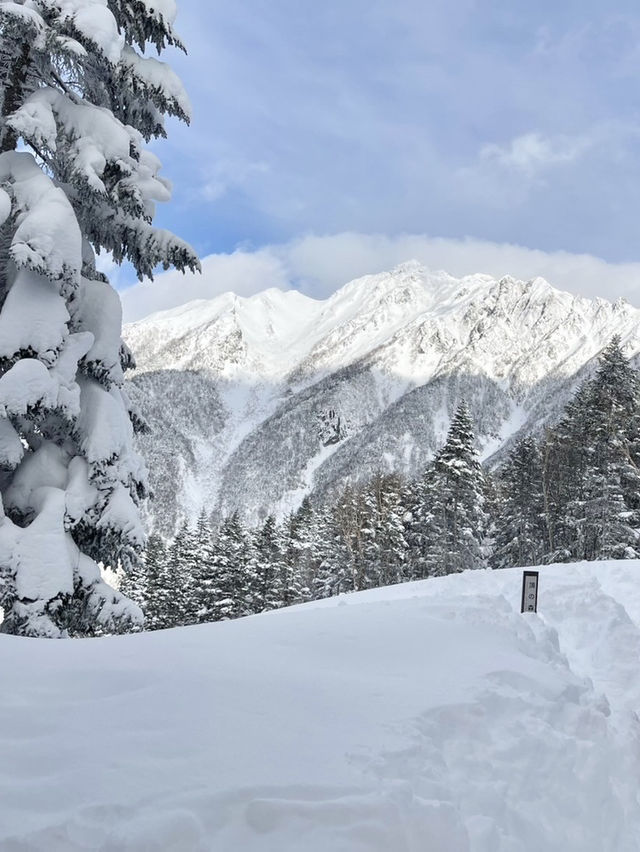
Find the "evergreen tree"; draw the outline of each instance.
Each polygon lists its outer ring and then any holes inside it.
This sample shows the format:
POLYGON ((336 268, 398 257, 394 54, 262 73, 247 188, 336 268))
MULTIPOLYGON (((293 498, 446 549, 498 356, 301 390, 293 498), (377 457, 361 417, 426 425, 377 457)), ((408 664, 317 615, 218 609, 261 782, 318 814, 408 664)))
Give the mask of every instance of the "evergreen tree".
POLYGON ((125 630, 141 622, 141 611, 102 581, 97 562, 128 570, 137 560, 145 542, 137 508, 146 491, 144 466, 132 447, 133 432, 144 424, 125 392, 123 373, 134 361, 120 339, 121 313, 118 295, 95 268, 94 250, 108 250, 117 261, 130 260, 141 277, 152 273, 156 265, 197 268, 197 260, 186 243, 152 227, 155 202, 169 199, 169 184, 159 176, 159 162, 144 143, 164 134, 163 113, 188 120, 188 102, 176 77, 165 64, 144 55, 145 45, 181 47, 167 14, 147 3, 118 0, 76 0, 72 3, 32 0, 0 4, 0 439, 2 514, 0 521, 0 603, 5 612, 3 632, 48 637, 125 630))
POLYGON ((583 558, 584 487, 588 460, 588 450, 583 429, 584 413, 588 405, 587 399, 588 385, 584 384, 566 406, 563 417, 554 429, 547 430, 543 444, 543 489, 549 540, 546 561, 566 561, 583 558))
POLYGON ((213 578, 212 595, 215 599, 214 612, 216 620, 234 618, 259 611, 260 602, 256 600, 258 579, 255 573, 255 562, 250 538, 237 512, 223 520, 214 546, 213 561, 213 578))
POLYGON ((636 454, 640 437, 640 383, 637 372, 631 367, 620 346, 620 338, 616 336, 602 353, 598 369, 588 388, 588 404, 584 414, 585 431, 589 449, 585 488, 585 559, 636 558, 639 553, 638 545, 640 520, 638 509, 638 496, 640 492, 640 457, 636 454))
MULTIPOLYGON (((148 583, 146 559, 146 547, 143 559, 137 561, 135 565, 130 567, 128 572, 118 572, 118 590, 129 600, 138 605, 145 615, 145 626, 146 624, 146 612, 145 608, 148 595, 148 583)), ((131 627, 135 633, 142 628, 142 623, 131 627)))
POLYGON ((583 384, 568 405, 562 421, 546 435, 544 474, 546 509, 550 526, 549 561, 635 557, 639 550, 640 439, 640 385, 637 372, 631 368, 620 347, 620 340, 616 336, 602 354, 599 366, 593 378, 583 384))
POLYGON ((336 593, 361 590, 367 587, 366 567, 364 555, 364 543, 366 519, 365 504, 362 491, 348 483, 340 496, 334 509, 332 524, 335 549, 333 560, 336 565, 335 582, 336 593))
POLYGON ((404 535, 407 546, 407 579, 414 580, 420 580, 428 577, 432 566, 429 560, 429 532, 432 520, 431 513, 431 496, 432 464, 425 471, 406 488, 403 501, 407 507, 404 520, 404 535))
POLYGON ((200 623, 214 620, 216 604, 215 565, 215 558, 216 554, 212 529, 205 511, 203 509, 197 521, 194 539, 194 553, 190 579, 191 606, 195 619, 200 623))
POLYGON ((269 515, 255 537, 253 554, 255 583, 252 604, 254 611, 259 612, 278 608, 284 605, 282 581, 285 575, 286 567, 284 558, 283 545, 279 529, 273 515, 269 515))
POLYGON ((344 523, 340 516, 345 510, 336 505, 326 507, 321 511, 315 513, 311 564, 312 572, 310 586, 312 599, 321 599, 353 590, 352 553, 345 535, 344 523))
POLYGON ((429 574, 440 575, 486 566, 484 544, 488 523, 485 507, 485 478, 475 450, 472 419, 464 401, 459 407, 452 421, 445 444, 436 456, 428 477, 425 492, 428 509, 425 513, 427 544, 426 560, 429 566, 429 574))
POLYGON ((364 494, 366 523, 363 532, 364 541, 363 548, 366 581, 368 586, 375 587, 400 582, 405 579, 405 575, 408 547, 405 536, 404 519, 406 512, 403 502, 403 483, 401 477, 393 475, 376 474, 368 484, 364 494))
POLYGON ((495 568, 541 564, 546 547, 547 536, 545 519, 542 462, 539 449, 534 439, 528 436, 516 443, 499 475, 499 486, 501 497, 496 522, 496 532, 492 562, 495 568))
POLYGON ((163 627, 181 626, 192 622, 193 616, 191 605, 191 586, 190 579, 193 560, 193 534, 185 520, 178 531, 175 537, 168 548, 163 572, 160 579, 163 585, 161 596, 163 603, 164 622, 163 627))
POLYGON ((282 591, 282 602, 284 606, 311 600, 311 583, 313 554, 314 547, 313 532, 315 528, 313 509, 309 497, 305 497, 299 509, 292 513, 285 522, 283 564, 282 591))
POLYGON ((183 612, 180 624, 192 624, 197 622, 202 608, 201 593, 203 562, 205 556, 203 548, 206 542, 206 519, 200 515, 195 526, 187 525, 182 543, 179 558, 178 574, 182 587, 183 612), (203 532, 205 537, 203 542, 203 532))
POLYGON ((146 629, 158 629, 169 625, 167 607, 170 591, 165 585, 170 579, 167 569, 167 549, 162 538, 157 533, 153 533, 149 536, 144 555, 144 595, 142 606, 144 612, 146 629))

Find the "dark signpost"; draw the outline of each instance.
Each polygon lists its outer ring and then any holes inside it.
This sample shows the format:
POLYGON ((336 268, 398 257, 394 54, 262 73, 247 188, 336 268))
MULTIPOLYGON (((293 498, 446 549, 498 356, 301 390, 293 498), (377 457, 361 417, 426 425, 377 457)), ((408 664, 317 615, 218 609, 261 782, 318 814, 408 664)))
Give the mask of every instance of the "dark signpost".
POLYGON ((522 597, 521 612, 537 612, 538 580, 539 572, 535 571, 523 571, 522 597))

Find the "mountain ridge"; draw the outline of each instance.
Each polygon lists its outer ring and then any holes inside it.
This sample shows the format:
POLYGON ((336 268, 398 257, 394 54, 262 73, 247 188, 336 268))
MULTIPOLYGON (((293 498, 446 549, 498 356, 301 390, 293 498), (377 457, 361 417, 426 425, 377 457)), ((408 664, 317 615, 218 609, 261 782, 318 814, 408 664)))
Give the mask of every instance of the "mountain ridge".
POLYGON ((640 310, 623 301, 592 300, 560 291, 540 277, 524 282, 507 275, 499 279, 480 274, 458 278, 408 262, 389 272, 357 278, 323 301, 293 291, 268 290, 250 297, 228 294, 157 313, 124 327, 124 335, 139 364, 129 385, 137 402, 161 428, 140 441, 152 470, 172 470, 171 494, 162 479, 152 484, 160 500, 153 511, 158 527, 170 534, 179 520, 205 509, 213 514, 242 510, 255 520, 272 511, 287 512, 310 490, 322 497, 343 480, 394 467, 410 475, 421 469, 444 438, 452 412, 464 396, 477 422, 479 447, 485 460, 502 452, 516 433, 539 430, 557 414, 581 375, 589 373, 595 358, 616 332, 631 356, 640 353, 640 310), (325 447, 322 420, 332 411, 341 419, 340 441, 325 447), (197 406, 209 412, 207 424, 194 425, 197 406))

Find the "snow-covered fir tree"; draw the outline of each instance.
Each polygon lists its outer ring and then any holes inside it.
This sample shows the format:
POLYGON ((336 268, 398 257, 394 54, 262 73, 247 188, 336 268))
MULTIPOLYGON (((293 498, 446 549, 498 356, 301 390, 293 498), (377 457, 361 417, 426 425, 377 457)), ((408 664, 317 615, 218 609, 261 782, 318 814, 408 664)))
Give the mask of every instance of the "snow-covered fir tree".
POLYGON ((260 601, 257 589, 259 582, 256 572, 255 559, 250 535, 237 512, 225 519, 220 528, 215 542, 213 567, 214 571, 214 586, 217 596, 214 612, 215 620, 239 617, 259 611, 260 601))
POLYGON ((435 576, 457 572, 472 568, 480 568, 486 565, 485 539, 487 531, 488 519, 485 509, 485 477, 476 452, 472 419, 467 405, 463 401, 458 408, 451 423, 445 444, 436 456, 427 478, 425 497, 427 508, 425 514, 427 549, 425 557, 429 575, 435 576))
POLYGON ((492 559, 492 566, 498 568, 541 564, 546 548, 547 537, 542 462, 540 451, 533 437, 526 437, 517 442, 499 473, 498 484, 500 494, 492 559))
POLYGON ((162 608, 165 627, 181 625, 192 623, 194 619, 193 615, 194 607, 191 600, 194 558, 197 551, 194 534, 185 520, 167 550, 162 579, 164 586, 164 604, 162 608))
POLYGON ((343 519, 344 507, 337 503, 314 513, 313 544, 311 555, 311 573, 310 584, 312 599, 321 599, 353 590, 352 553, 345 535, 345 525, 343 519))
POLYGON ((286 572, 286 565, 284 555, 284 544, 281 533, 274 516, 270 515, 266 519, 254 538, 252 578, 254 578, 252 599, 251 603, 253 611, 259 612, 278 608, 284 605, 284 597, 283 582, 286 572))
POLYGON ((189 568, 190 607, 194 620, 202 623, 214 620, 216 597, 215 577, 214 573, 215 555, 215 549, 211 525, 204 509, 200 514, 194 532, 194 545, 193 560, 189 568))
POLYGON ((339 555, 341 550, 348 557, 340 572, 342 576, 336 576, 339 591, 348 591, 361 590, 367 588, 366 565, 364 557, 364 531, 366 522, 365 503, 362 491, 356 486, 348 484, 344 489, 337 502, 334 509, 334 521, 338 537, 333 539, 339 547, 335 555, 339 563, 345 559, 339 555))
POLYGON ((583 384, 568 405, 558 426, 547 434, 544 450, 545 460, 544 471, 552 545, 548 557, 549 561, 635 557, 639 554, 640 432, 640 383, 637 371, 632 368, 623 354, 619 338, 614 338, 601 355, 599 366, 593 378, 583 384))
MULTIPOLYGON (((145 629, 157 629, 169 626, 167 615, 170 594, 172 593, 171 578, 167 563, 167 548, 162 538, 156 533, 152 533, 149 537, 146 545, 142 569, 145 578, 140 584, 142 595, 141 605, 145 615, 145 629)), ((129 575, 125 575, 123 591, 127 594, 129 590, 129 575)), ((133 599, 138 603, 138 597, 132 594, 133 599)))
POLYGON ((588 451, 582 426, 582 413, 587 406, 586 397, 589 386, 585 383, 568 403, 561 419, 555 427, 546 431, 542 445, 544 501, 548 533, 547 561, 555 562, 570 561, 574 553, 582 552, 582 536, 584 497, 584 488, 588 451))
POLYGON ((640 495, 640 381, 637 371, 631 367, 622 350, 619 337, 614 337, 601 356, 598 369, 590 385, 589 402, 587 413, 587 434, 593 451, 590 455, 585 512, 587 519, 588 558, 614 559, 619 558, 637 558, 640 553, 640 515, 638 511, 640 495))
POLYGON ((137 508, 147 489, 144 466, 132 447, 133 431, 144 423, 127 398, 122 373, 134 362, 120 338, 121 312, 118 295, 96 269, 94 251, 109 250, 116 261, 130 260, 140 276, 151 275, 157 265, 196 269, 198 259, 184 242, 152 227, 155 202, 169 199, 169 184, 159 176, 160 163, 144 144, 164 134, 163 113, 188 120, 189 105, 179 81, 168 66, 145 52, 181 45, 172 28, 175 9, 172 1, 124 0, 12 0, 0 4, 0 417, 0 488, 3 506, 0 527, 0 601, 5 613, 2 631, 26 635, 51 637, 123 630, 141 622, 141 609, 101 581, 98 561, 127 570, 138 558, 145 542, 137 508))
POLYGON ((377 474, 370 481, 364 491, 365 511, 365 526, 363 532, 363 555, 367 585, 373 587, 401 582, 405 577, 408 549, 405 533, 405 519, 406 511, 403 501, 403 479, 397 475, 377 474))
POLYGON ((406 505, 403 527, 407 550, 407 579, 416 580, 424 579, 429 576, 431 566, 428 562, 430 509, 431 504, 430 489, 432 471, 430 465, 422 474, 407 485, 403 497, 403 501, 406 505))
POLYGON ((310 581, 312 574, 312 565, 314 541, 313 536, 315 525, 314 513, 310 498, 306 496, 298 510, 290 514, 284 523, 283 540, 284 551, 283 559, 282 598, 284 606, 306 601, 311 598, 310 581))

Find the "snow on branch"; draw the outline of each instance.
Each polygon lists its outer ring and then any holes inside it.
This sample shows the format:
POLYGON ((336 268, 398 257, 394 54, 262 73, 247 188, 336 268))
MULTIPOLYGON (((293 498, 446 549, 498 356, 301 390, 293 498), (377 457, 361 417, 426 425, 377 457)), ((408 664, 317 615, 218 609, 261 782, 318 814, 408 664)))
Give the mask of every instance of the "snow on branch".
POLYGON ((72 98, 52 87, 43 87, 34 92, 8 120, 8 124, 28 141, 53 153, 59 152, 68 162, 72 176, 80 177, 94 193, 107 194, 108 190, 104 178, 108 166, 116 167, 124 180, 128 178, 130 187, 137 186, 137 191, 143 201, 152 199, 166 201, 171 197, 166 182, 156 178, 161 164, 153 154, 142 150, 143 139, 140 133, 131 127, 125 126, 108 110, 77 98, 72 98))
POLYGON ((170 66, 152 57, 143 57, 127 45, 122 51, 122 75, 125 79, 129 76, 129 84, 134 91, 138 90, 161 107, 165 107, 167 113, 178 117, 188 122, 191 120, 191 104, 180 79, 170 66))
POLYGON ((46 29, 46 25, 42 15, 33 6, 12 2, 12 0, 3 0, 0 3, 0 19, 7 23, 17 25, 23 28, 28 28, 37 37, 43 35, 46 29))
POLYGON ((174 31, 172 26, 176 18, 177 10, 174 0, 110 0, 110 5, 120 27, 124 29, 126 38, 129 43, 136 43, 143 51, 147 42, 154 44, 159 54, 167 46, 173 46, 184 51, 184 45, 174 31))
POLYGON ((51 285, 50 281, 43 276, 26 269, 20 269, 6 297, 0 317, 0 358, 11 360, 20 352, 30 353, 45 363, 52 363, 66 338, 69 315, 65 300, 51 285))
POLYGON ((119 30, 115 17, 103 0, 47 0, 46 4, 49 8, 57 10, 60 22, 68 22, 78 33, 92 44, 109 62, 118 63, 124 42, 124 36, 119 30))
MULTIPOLYGON (((18 268, 26 267, 62 284, 61 290, 78 287, 80 277, 82 240, 75 214, 66 196, 37 165, 33 156, 27 153, 6 152, 0 155, 0 185, 12 199, 12 208, 17 225, 11 241, 10 254, 18 268)), ((6 212, 4 204, 0 201, 2 213, 6 212)))

